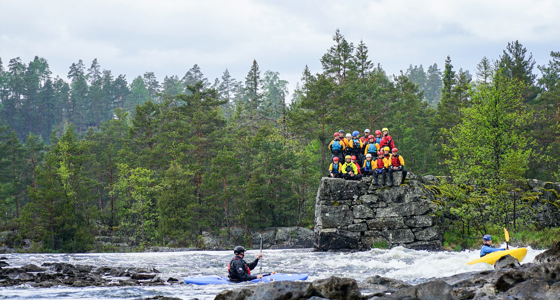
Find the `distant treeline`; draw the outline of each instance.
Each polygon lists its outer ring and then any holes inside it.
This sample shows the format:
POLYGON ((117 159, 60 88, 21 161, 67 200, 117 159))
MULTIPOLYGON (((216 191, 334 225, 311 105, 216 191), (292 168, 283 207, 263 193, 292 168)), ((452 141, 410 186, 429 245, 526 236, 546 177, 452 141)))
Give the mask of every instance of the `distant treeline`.
MULTIPOLYGON (((321 59, 323 71, 313 75, 306 66, 295 91, 288 97, 287 84, 277 72, 267 71, 262 74, 255 60, 244 81, 236 81, 227 71, 211 84, 196 64, 184 77, 166 76, 160 85, 153 73, 148 72, 128 83, 124 75, 114 77, 110 71, 102 70, 96 59, 87 70, 82 61, 71 65, 67 80, 52 77, 46 59, 37 57, 27 65, 16 57, 5 67, 0 63, 0 204, 0 226, 18 231, 13 243, 30 237, 41 251, 85 251, 92 248, 94 235, 132 236, 139 245, 160 244, 196 245, 203 230, 227 235, 227 229, 234 226, 249 229, 273 226, 313 225, 315 195, 320 177, 326 175, 330 157, 327 146, 335 131, 389 128, 401 155, 405 157, 409 171, 421 174, 447 175, 453 173, 458 158, 446 147, 456 142, 455 130, 462 122, 463 112, 472 105, 472 95, 481 84, 492 85, 496 70, 523 86, 523 113, 532 115, 531 122, 508 131, 532 134, 531 151, 525 158, 529 165, 520 176, 549 180, 558 177, 560 101, 558 82, 560 77, 559 54, 553 51, 549 64, 537 67, 542 75, 538 78, 534 75, 536 63, 518 41, 509 44, 497 62, 482 58, 474 81, 467 72, 455 71, 448 56, 442 73, 434 63, 425 73, 422 67, 410 67, 406 74, 390 76, 371 62, 366 45, 349 43, 337 30, 333 38, 334 44, 321 59)), ((472 140, 474 148, 481 139, 472 140)))

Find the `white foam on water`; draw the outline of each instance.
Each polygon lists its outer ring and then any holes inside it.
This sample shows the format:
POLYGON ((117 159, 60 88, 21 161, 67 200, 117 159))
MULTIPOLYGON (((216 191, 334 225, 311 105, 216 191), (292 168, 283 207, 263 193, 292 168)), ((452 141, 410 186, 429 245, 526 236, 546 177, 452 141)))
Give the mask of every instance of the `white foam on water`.
MULTIPOLYGON (((331 276, 349 277, 361 282, 370 276, 377 275, 398 279, 415 284, 434 278, 444 277, 466 272, 492 270, 493 266, 484 263, 467 266, 468 262, 479 257, 479 250, 456 252, 435 252, 410 250, 402 247, 389 249, 374 249, 369 251, 349 253, 333 252, 315 252, 310 249, 284 250, 263 250, 263 273, 273 272, 294 274, 299 273, 308 273, 310 281, 331 276)), ((159 276, 165 280, 169 277, 173 277, 181 281, 184 277, 210 275, 227 276, 227 265, 233 256, 232 251, 189 251, 185 252, 119 253, 61 254, 5 254, 11 266, 21 266, 29 263, 39 265, 45 262, 61 262, 73 264, 101 266, 147 268, 153 267, 162 272, 159 276)), ((95 287, 77 288, 69 287, 33 288, 29 286, 22 286, 2 288, 0 299, 93 299, 138 298, 162 295, 187 299, 213 299, 220 291, 238 286, 233 284, 227 285, 209 285, 203 286, 178 284, 174 285, 150 287, 95 287)), ((522 263, 532 262, 535 256, 544 251, 528 248, 527 256, 522 263)), ((246 254, 246 261, 252 261, 258 254, 259 250, 249 250, 246 254)), ((252 273, 258 273, 260 265, 252 273)))

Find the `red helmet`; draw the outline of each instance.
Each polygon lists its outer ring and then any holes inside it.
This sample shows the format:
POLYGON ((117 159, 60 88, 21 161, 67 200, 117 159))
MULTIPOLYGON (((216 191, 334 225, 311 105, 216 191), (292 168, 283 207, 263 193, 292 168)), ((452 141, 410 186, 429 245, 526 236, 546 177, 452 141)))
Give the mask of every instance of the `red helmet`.
POLYGON ((384 152, 382 151, 380 151, 376 154, 378 154, 378 156, 384 156, 384 152))
POLYGON ((398 152, 398 149, 396 148, 392 148, 392 152, 398 152))
POLYGON ((356 160, 356 156, 352 156, 351 158, 352 160, 356 160))
POLYGON ((335 137, 339 137, 339 133, 337 132, 336 132, 332 135, 335 137))
POLYGON ((334 162, 338 162, 339 160, 339 158, 338 157, 334 157, 333 160, 334 162))
POLYGON ((376 130, 375 133, 376 135, 380 135, 383 133, 379 130, 376 130))
POLYGON ((368 141, 370 139, 372 139, 375 137, 373 135, 369 135, 368 137, 368 141))

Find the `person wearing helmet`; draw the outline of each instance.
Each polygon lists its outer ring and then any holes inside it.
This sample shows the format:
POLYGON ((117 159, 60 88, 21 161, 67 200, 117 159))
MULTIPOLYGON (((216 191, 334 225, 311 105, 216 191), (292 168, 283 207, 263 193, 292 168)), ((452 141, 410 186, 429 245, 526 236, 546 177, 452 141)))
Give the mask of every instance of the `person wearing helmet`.
POLYGON ((376 139, 376 143, 379 144, 380 144, 382 138, 382 134, 381 130, 376 130, 375 133, 376 139))
POLYGON ((351 162, 355 164, 358 171, 358 175, 359 174, 363 176, 360 165, 357 161, 357 160, 356 156, 352 155, 354 156, 351 156, 351 162))
POLYGON ((368 138, 370 134, 370 130, 369 129, 365 129, 364 132, 364 136, 359 139, 363 142, 364 148, 365 146, 368 142, 368 138))
POLYGON ((344 133, 344 129, 343 131, 342 129, 338 131, 339 135, 339 138, 341 141, 344 140, 345 135, 344 133))
POLYGON ((343 141, 345 145, 345 156, 347 155, 351 155, 350 141, 352 140, 352 135, 349 133, 348 132, 345 136, 345 140, 344 138, 343 141))
POLYGON ((383 128, 383 136, 379 144, 380 144, 380 147, 383 147, 388 146, 390 149, 395 148, 394 142, 392 138, 388 133, 388 129, 387 128, 383 128))
POLYGON ((361 179, 362 176, 358 173, 357 165, 351 162, 351 157, 352 156, 348 155, 345 158, 345 162, 342 166, 342 168, 343 178, 347 180, 357 180, 361 179))
POLYGON ((336 131, 333 136, 334 136, 334 140, 329 143, 328 147, 331 151, 332 155, 331 157, 331 161, 336 157, 340 160, 344 159, 343 158, 343 154, 346 148, 345 144, 344 142, 340 140, 338 131, 337 133, 336 131))
POLYGON ((339 163, 339 159, 338 157, 334 157, 332 162, 329 168, 329 177, 334 178, 342 178, 342 165, 343 164, 339 163))
POLYGON ((481 249, 480 256, 481 257, 482 257, 490 253, 496 252, 499 251, 509 250, 509 246, 507 245, 506 244, 506 248, 496 248, 492 246, 492 236, 487 234, 483 236, 483 245, 481 249))
POLYGON ((383 184, 381 185, 385 185, 386 181, 386 173, 388 165, 388 160, 384 160, 384 152, 380 150, 377 154, 377 160, 376 158, 375 168, 373 171, 374 178, 375 182, 374 183, 375 185, 379 185, 378 182, 378 178, 379 174, 382 174, 383 180, 383 184))
POLYGON ((364 155, 371 154, 372 157, 376 156, 378 151, 379 151, 379 144, 375 143, 375 139, 372 134, 368 136, 368 141, 367 145, 365 145, 364 155))
POLYGON ((402 180, 400 184, 404 184, 405 179, 407 174, 407 172, 404 168, 405 164, 404 159, 402 156, 398 155, 398 149, 396 148, 392 148, 392 154, 390 160, 390 164, 388 168, 389 170, 389 174, 390 186, 393 186, 393 173, 396 172, 402 172, 402 180))
POLYGON ((250 274, 252 270, 256 267, 260 258, 262 258, 262 253, 259 253, 258 257, 254 261, 250 263, 246 263, 243 258, 244 258, 245 248, 241 246, 236 246, 234 249, 235 256, 231 261, 228 266, 228 276, 231 281, 239 282, 243 281, 247 281, 255 279, 259 279, 264 276, 261 274, 255 276, 250 274))
POLYGON ((352 137, 349 143, 348 149, 349 147, 350 154, 356 156, 358 162, 361 162, 363 159, 362 155, 363 151, 363 143, 360 141, 359 136, 359 131, 355 131, 352 133, 352 137))
POLYGON ((375 162, 372 160, 373 158, 371 153, 367 153, 365 157, 366 157, 366 161, 365 159, 362 167, 363 171, 363 173, 362 171, 364 177, 368 176, 372 176, 375 168, 375 162))

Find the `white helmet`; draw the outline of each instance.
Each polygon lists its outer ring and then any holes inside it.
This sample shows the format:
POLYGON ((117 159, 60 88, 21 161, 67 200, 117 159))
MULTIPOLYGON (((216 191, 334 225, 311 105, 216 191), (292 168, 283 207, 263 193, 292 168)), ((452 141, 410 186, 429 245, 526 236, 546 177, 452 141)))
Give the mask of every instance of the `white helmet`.
POLYGON ((353 136, 349 133, 347 133, 346 136, 347 138, 351 138, 353 136))
POLYGON ((366 158, 371 158, 372 156, 369 152, 367 155, 366 153, 366 158))
POLYGON ((366 129, 365 128, 364 133, 370 133, 370 129, 366 129))

